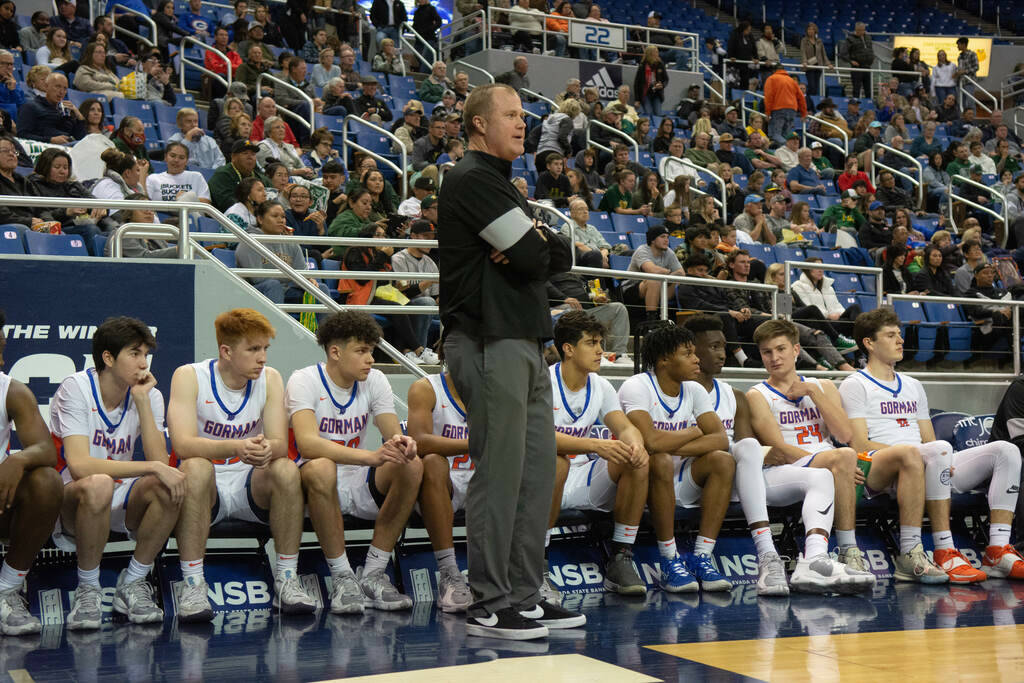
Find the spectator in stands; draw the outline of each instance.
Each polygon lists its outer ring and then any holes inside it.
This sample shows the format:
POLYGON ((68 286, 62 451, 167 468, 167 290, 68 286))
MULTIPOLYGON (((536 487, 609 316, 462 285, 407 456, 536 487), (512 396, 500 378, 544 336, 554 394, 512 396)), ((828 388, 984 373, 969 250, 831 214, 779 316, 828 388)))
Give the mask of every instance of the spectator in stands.
POLYGON ((50 29, 50 16, 44 11, 36 11, 31 15, 30 24, 20 29, 18 33, 20 47, 25 52, 33 52, 44 45, 46 40, 46 35, 50 29))
POLYGON ((105 135, 112 131, 113 127, 105 123, 104 119, 105 115, 102 103, 95 99, 90 98, 82 102, 79 108, 83 115, 85 123, 85 135, 96 134, 100 134, 105 135))
MULTIPOLYGON (((113 35, 114 24, 110 17, 105 15, 101 15, 96 17, 93 23, 94 29, 94 40, 98 42, 105 42, 108 54, 108 64, 113 57, 114 65, 133 67, 138 64, 132 52, 124 41, 113 35)), ((123 15, 120 19, 126 19, 123 15)))
POLYGON ((17 116, 18 109, 25 101, 26 95, 13 75, 14 65, 14 57, 12 53, 6 50, 0 50, 0 107, 10 115, 12 119, 17 116))
POLYGON ((805 72, 807 80, 807 94, 811 96, 818 96, 821 91, 822 77, 825 68, 832 69, 833 67, 826 53, 824 45, 819 35, 818 26, 811 21, 806 28, 805 34, 800 43, 800 49, 801 69, 805 72))
POLYGON ((261 181, 267 180, 256 169, 256 153, 258 146, 249 140, 239 139, 232 144, 230 162, 216 170, 209 181, 209 187, 212 200, 215 207, 223 211, 235 202, 235 189, 241 181, 247 178, 254 178, 261 181))
MULTIPOLYGON (((408 247, 391 255, 392 270, 397 273, 439 273, 437 265, 429 253, 429 248, 408 247)), ((436 305, 439 294, 439 283, 430 281, 411 281, 401 290, 410 300, 410 305, 436 305)), ((410 227, 409 240, 436 240, 436 230, 428 220, 415 220, 410 227)), ((429 330, 430 316, 415 316, 414 321, 419 325, 417 337, 425 348, 429 330)))
POLYGON ((1011 300, 1012 296, 1006 289, 996 284, 998 273, 994 265, 982 262, 973 268, 973 280, 970 287, 961 296, 989 301, 993 303, 966 306, 966 313, 976 325, 972 342, 972 348, 984 352, 991 352, 996 345, 1009 339, 1012 326, 1012 312, 1010 307, 995 302, 1011 300))
POLYGON ((620 171, 627 169, 632 170, 636 176, 641 177, 647 170, 636 161, 630 159, 630 148, 624 144, 617 144, 613 143, 613 159, 605 166, 604 173, 605 184, 609 186, 616 182, 616 177, 620 171))
MULTIPOLYGON (((252 45, 245 54, 246 59, 233 75, 234 79, 245 84, 250 95, 256 95, 256 85, 259 75, 270 71, 270 62, 265 60, 262 48, 258 45, 252 45)), ((261 89, 261 93, 267 93, 272 92, 271 86, 264 84, 261 89)))
POLYGON ((314 174, 318 174, 326 162, 333 160, 337 160, 339 156, 338 150, 333 148, 334 140, 333 134, 324 126, 315 130, 310 138, 310 150, 301 157, 303 165, 313 170, 314 174))
POLYGON ((225 161, 224 155, 212 137, 208 135, 199 125, 198 112, 194 109, 186 107, 178 111, 176 118, 177 131, 171 135, 168 141, 175 142, 180 142, 188 149, 188 158, 201 168, 210 169, 216 169, 224 165, 225 161))
POLYGON ((345 83, 343 79, 338 76, 329 80, 324 88, 322 95, 323 105, 323 113, 332 116, 338 116, 342 117, 347 116, 350 110, 354 110, 353 98, 345 89, 345 83))
MULTIPOLYGON (((258 143, 266 137, 265 128, 266 121, 273 117, 278 117, 277 110, 277 104, 274 98, 268 96, 259 99, 257 105, 257 115, 252 122, 252 131, 250 137, 251 141, 258 143)), ((298 142, 289 125, 285 121, 285 142, 297 148, 298 142)))
POLYGON ((955 101, 956 74, 955 76, 956 66, 948 60, 946 50, 939 50, 936 54, 936 63, 932 68, 931 72, 932 76, 932 93, 938 102, 945 104, 948 100, 948 96, 954 96, 954 103, 955 101))
POLYGON ((980 131, 977 127, 976 113, 973 107, 966 107, 963 111, 959 120, 953 122, 948 126, 952 137, 959 138, 963 138, 965 142, 969 142, 966 137, 976 130, 980 137, 980 131))
POLYGON ((55 70, 59 70, 72 75, 78 67, 78 62, 73 59, 69 47, 69 43, 65 30, 60 28, 53 28, 48 34, 46 43, 36 51, 36 64, 46 65, 55 70))
POLYGON ((589 207, 583 200, 578 198, 570 200, 570 220, 574 225, 574 237, 568 223, 564 223, 561 227, 561 232, 568 237, 573 237, 576 250, 576 265, 599 268, 609 268, 608 257, 612 248, 598 229, 589 223, 589 207))
POLYGON ((854 182, 860 180, 866 182, 869 193, 873 194, 875 190, 871 184, 867 174, 859 170, 859 162, 855 156, 851 156, 847 160, 844 168, 844 172, 836 178, 836 184, 842 193, 852 188, 854 182))
POLYGON ((599 204, 599 208, 610 213, 633 215, 650 215, 651 209, 650 205, 643 205, 639 208, 633 208, 633 194, 636 184, 636 174, 631 168, 625 168, 617 172, 615 178, 616 182, 609 187, 599 204))
POLYGON ((878 121, 872 121, 867 127, 864 133, 857 137, 853 146, 853 154, 857 155, 861 165, 866 168, 870 168, 871 156, 871 152, 875 144, 881 141, 881 134, 883 124, 878 121))
POLYGON ((785 140, 783 145, 776 150, 775 157, 779 160, 781 169, 787 173, 799 164, 798 151, 800 148, 800 135, 793 130, 785 135, 785 140))
POLYGON ((921 125, 922 134, 913 140, 910 151, 911 156, 928 156, 930 159, 936 152, 940 153, 943 151, 941 143, 936 140, 935 135, 937 124, 933 121, 928 121, 921 125))
POLYGON ((869 205, 868 220, 860 229, 858 233, 858 240, 861 247, 867 249, 874 255, 891 243, 893 231, 886 218, 884 203, 876 200, 869 205))
POLYGON ((370 19, 376 30, 376 41, 378 46, 386 37, 398 42, 401 25, 407 21, 408 16, 404 3, 400 0, 373 0, 370 10, 370 19))
POLYGON ((418 90, 418 95, 422 101, 430 103, 436 103, 440 102, 445 91, 451 86, 451 82, 446 78, 447 65, 441 60, 434 62, 430 75, 420 83, 418 90))
POLYGON ((146 90, 145 99, 149 101, 162 102, 172 106, 176 105, 176 96, 171 79, 173 72, 171 65, 159 62, 159 52, 155 51, 148 56, 141 59, 142 70, 146 75, 146 90))
POLYGON ((569 169, 566 174, 570 184, 571 192, 571 196, 576 196, 586 203, 588 207, 593 206, 593 195, 585 177, 578 169, 569 169))
MULTIPOLYGON (((668 232, 663 225, 647 229, 646 244, 636 249, 631 258, 628 268, 629 272, 638 272, 683 275, 683 269, 675 254, 668 246, 668 232)), ((627 280, 623 287, 622 293, 625 306, 634 308, 643 305, 646 319, 651 320, 657 319, 661 298, 661 283, 654 281, 627 280)), ((667 287, 667 297, 674 298, 675 286, 670 283, 667 287)))
POLYGON ((587 148, 580 151, 575 158, 575 169, 583 175, 589 187, 594 190, 598 190, 605 187, 605 182, 598 168, 598 152, 593 148, 587 148))
POLYGON ((769 24, 765 24, 762 29, 762 34, 755 44, 757 52, 757 59, 760 65, 761 78, 764 82, 781 64, 780 54, 784 49, 781 41, 774 34, 773 27, 769 24))
POLYGON ((580 105, 577 100, 570 98, 563 101, 556 111, 547 116, 541 125, 541 133, 535 156, 535 160, 538 168, 546 168, 545 158, 548 154, 557 153, 565 157, 571 153, 574 130, 573 120, 581 113, 580 105))
POLYGON ((323 50, 330 49, 327 43, 327 31, 322 28, 318 28, 312 31, 312 34, 302 47, 301 56, 306 63, 317 63, 323 50))
POLYGON ((904 207, 896 208, 892 213, 892 222, 894 233, 900 226, 905 227, 909 235, 909 240, 916 242, 924 242, 928 240, 923 233, 913 227, 913 213, 908 209, 904 207))
MULTIPOLYGON (((0 181, 4 194, 17 194, 44 197, 67 197, 81 199, 91 198, 89 191, 77 181, 72 180, 72 163, 70 155, 64 149, 52 147, 42 151, 36 161, 34 172, 28 178, 22 191, 15 192, 22 183, 13 183, 5 175, 6 167, 9 163, 3 147, 10 142, 0 139, 0 176, 4 176, 0 181)), ((97 224, 108 214, 105 209, 50 208, 36 213, 45 219, 59 222, 64 233, 82 237, 89 253, 93 256, 93 238, 102 233, 97 224)))
POLYGON ((959 142, 953 142, 951 148, 953 157, 946 167, 946 171, 951 177, 959 175, 965 177, 969 175, 970 164, 968 160, 969 154, 969 146, 959 142))
POLYGON ((544 163, 546 170, 540 173, 538 177, 534 195, 537 200, 546 199, 551 200, 556 208, 568 207, 572 192, 569 180, 563 172, 564 157, 555 151, 544 156, 544 163))
POLYGON ((709 228, 714 227, 722 228, 723 224, 720 212, 715 202, 715 198, 710 195, 698 195, 690 202, 689 219, 690 226, 705 226, 709 228))
POLYGON ((240 181, 234 189, 232 198, 235 202, 224 212, 226 217, 242 229, 248 232, 256 232, 257 220, 255 213, 257 207, 267 200, 266 187, 263 181, 255 176, 251 176, 240 181))
POLYGON ((664 117, 658 127, 654 137, 651 142, 650 149, 653 153, 664 154, 669 152, 669 146, 674 136, 674 120, 670 117, 664 117))
POLYGON ((623 119, 623 129, 630 132, 626 126, 627 122, 629 126, 634 127, 639 119, 639 113, 630 100, 631 89, 628 85, 622 84, 617 90, 617 99, 613 102, 609 103, 609 108, 615 105, 623 119))
MULTIPOLYGON (((822 143, 818 141, 813 141, 810 146, 812 154, 812 161, 820 176, 825 179, 832 180, 838 176, 838 172, 833 166, 829 158, 824 155, 824 151, 822 143)), ((830 182, 829 187, 833 185, 830 182)))
POLYGON ((84 118, 73 103, 64 99, 67 91, 67 80, 63 73, 49 73, 44 83, 45 93, 28 99, 18 109, 19 137, 32 140, 57 144, 66 144, 77 140, 85 135, 84 118))
POLYGON ((197 36, 207 42, 211 32, 210 28, 211 20, 201 14, 201 0, 189 0, 188 8, 178 19, 179 26, 193 36, 197 36))
POLYGON ((273 115, 264 122, 264 139, 260 142, 256 155, 257 162, 263 167, 272 161, 277 161, 284 164, 289 175, 296 175, 308 179, 315 177, 315 171, 303 165, 301 158, 301 149, 285 142, 285 124, 284 120, 273 115))
POLYGON ((378 84, 377 79, 371 75, 362 76, 362 94, 353 101, 354 114, 364 119, 377 123, 392 121, 393 115, 385 101, 376 96, 378 84))
POLYGON ((780 64, 766 80, 764 88, 765 102, 765 110, 769 117, 768 133, 771 140, 780 145, 785 143, 785 132, 795 130, 797 117, 805 117, 807 113, 806 100, 796 81, 786 72, 784 66, 780 64))
POLYGON ((879 185, 875 193, 876 199, 882 203, 887 213, 891 213, 901 208, 916 210, 915 201, 906 190, 896 184, 896 180, 894 174, 888 171, 883 171, 879 176, 879 185))
POLYGON ((883 292, 887 294, 916 294, 920 292, 913 291, 914 279, 907 267, 909 252, 906 246, 898 244, 893 244, 886 247, 883 265, 883 292))
MULTIPOLYGON (((293 184, 287 188, 285 198, 288 204, 285 214, 286 223, 295 236, 321 237, 325 235, 326 215, 323 210, 311 211, 311 194, 309 188, 303 185, 293 184)), ((322 269, 323 252, 327 248, 323 245, 304 245, 300 246, 303 252, 317 262, 317 267, 322 269)))
POLYGON ((982 248, 981 242, 975 239, 966 239, 961 243, 960 248, 964 258, 964 263, 953 273, 953 286, 956 296, 964 296, 971 286, 975 271, 979 266, 988 263, 982 248))
POLYGON ((706 167, 710 164, 714 164, 718 162, 718 158, 714 151, 710 148, 711 134, 702 132, 694 134, 693 141, 693 147, 685 152, 685 158, 702 167, 706 167))
POLYGON ((371 209, 370 220, 379 221, 385 219, 397 209, 391 194, 385 191, 387 184, 381 172, 375 168, 367 171, 361 176, 361 183, 371 194, 371 209))
MULTIPOLYGON (((214 40, 213 47, 225 55, 227 60, 222 58, 212 51, 204 50, 204 66, 209 70, 226 77, 229 62, 232 70, 232 79, 236 78, 243 63, 240 54, 234 50, 229 42, 229 34, 226 28, 218 27, 214 31, 214 40)), ((226 93, 224 86, 214 79, 203 76, 211 89, 211 94, 215 97, 222 96, 226 93)))
POLYGON ((458 102, 464 103, 468 96, 469 92, 469 78, 467 72, 457 72, 453 81, 452 89, 456 96, 457 103, 458 102))
POLYGON ((985 154, 983 144, 977 140, 973 140, 969 145, 970 155, 967 160, 971 167, 978 166, 981 170, 983 175, 997 175, 997 171, 995 163, 990 157, 985 154))
MULTIPOLYGON (((307 78, 307 65, 300 57, 289 57, 286 62, 286 68, 281 78, 293 88, 299 90, 312 100, 313 111, 318 112, 323 110, 324 103, 316 94, 314 86, 307 78)), ((308 119, 311 114, 310 109, 310 103, 290 89, 275 83, 274 92, 274 98, 276 103, 298 115, 304 119, 308 119)), ((300 142, 308 137, 308 132, 306 128, 299 126, 300 133, 303 137, 300 142)))
MULTIPOLYGON (((656 116, 661 116, 664 97, 664 91, 669 79, 667 72, 656 45, 648 45, 645 49, 641 60, 637 67, 633 88, 638 106, 642 106, 645 111, 656 116)), ((620 86, 619 100, 622 101, 622 88, 627 86, 620 86)), ((628 89, 625 94, 628 98, 628 89)))
POLYGON ((167 167, 165 172, 150 174, 146 180, 146 186, 149 197, 154 200, 165 201, 197 201, 209 204, 211 200, 208 184, 201 173, 186 168, 190 155, 189 148, 180 141, 172 141, 165 146, 164 157, 167 167))
MULTIPOLYGON (((92 28, 87 19, 76 15, 76 3, 69 0, 58 0, 58 15, 51 18, 50 23, 54 30, 50 31, 50 39, 57 28, 64 31, 66 40, 79 47, 89 42, 92 35, 92 28)), ((41 60, 37 59, 38 63, 47 63, 48 60, 41 60)))
POLYGON ((754 169, 763 171, 782 167, 782 161, 775 155, 766 150, 767 139, 755 131, 750 133, 747 143, 747 148, 744 154, 754 169))
POLYGON ((430 177, 436 181, 438 172, 436 163, 445 150, 445 121, 441 118, 433 118, 428 126, 427 134, 420 137, 413 143, 411 163, 414 170, 430 177))
POLYGON ((936 120, 940 123, 952 123, 960 120, 960 113, 956 101, 956 96, 952 94, 947 94, 936 112, 937 116, 936 120))
POLYGON ((744 201, 744 211, 734 219, 733 224, 737 230, 745 234, 746 238, 739 240, 747 243, 760 242, 768 244, 776 244, 776 238, 768 226, 763 210, 762 202, 764 201, 761 196, 754 194, 748 194, 744 201))
POLYGON ((397 211, 399 215, 417 219, 421 217, 421 201, 432 194, 436 193, 436 186, 434 182, 431 178, 422 175, 414 181, 412 188, 412 195, 406 199, 398 206, 397 211))
MULTIPOLYGON (((853 33, 848 35, 847 39, 841 43, 839 52, 842 59, 849 62, 851 66, 860 69, 871 69, 875 59, 871 38, 866 34, 866 25, 861 22, 857 22, 853 33)), ((870 96, 871 74, 865 71, 852 71, 851 75, 852 87, 851 96, 855 98, 870 96)))
POLYGON ((858 197, 856 191, 849 188, 842 193, 840 203, 828 207, 821 217, 820 224, 822 231, 834 233, 838 230, 842 230, 854 236, 858 235, 866 223, 866 219, 857 208, 857 201, 858 197))
POLYGON ((330 225, 339 212, 347 206, 347 196, 344 191, 345 177, 345 169, 338 160, 333 159, 326 162, 321 169, 322 173, 322 184, 329 192, 327 204, 325 225, 330 225))
MULTIPOLYGON (((738 23, 736 27, 730 35, 727 46, 728 63, 736 70, 736 82, 742 87, 747 85, 754 71, 751 63, 757 59, 757 49, 749 21, 743 20, 738 23)), ((733 83, 731 79, 727 79, 727 87, 726 100, 731 99, 731 90, 733 83)))
MULTIPOLYGON (((373 199, 368 189, 360 186, 347 194, 347 207, 337 214, 336 218, 329 224, 328 235, 335 237, 356 237, 367 227, 375 222, 370 218, 373 206, 373 199)), ((347 251, 348 247, 332 247, 331 252, 335 258, 342 258, 347 251)), ((325 252, 325 258, 329 255, 325 252)))
MULTIPOLYGON (((829 320, 840 334, 848 338, 852 337, 853 322, 861 311, 860 306, 854 303, 845 309, 839 301, 833 287, 834 280, 824 275, 824 270, 817 268, 812 269, 805 269, 798 280, 792 284, 791 291, 803 306, 815 306, 824 317, 829 320)), ((822 259, 815 257, 807 257, 807 262, 822 263, 822 259)))
POLYGON ((114 148, 104 150, 100 157, 105 165, 104 175, 92 189, 92 195, 99 199, 123 199, 128 195, 135 193, 145 194, 145 188, 149 167, 148 161, 136 158, 130 153, 126 153, 114 148))
POLYGON ((902 113, 896 112, 891 116, 883 134, 883 142, 890 145, 894 137, 900 136, 905 140, 911 137, 909 132, 905 124, 905 120, 902 113))
POLYGON ((252 119, 246 113, 238 113, 230 118, 227 132, 220 145, 222 153, 224 153, 226 157, 230 157, 235 142, 242 140, 249 141, 252 130, 252 119))
POLYGON ((447 117, 453 114, 461 116, 463 105, 457 101, 453 90, 446 88, 442 94, 440 102, 435 105, 432 115, 440 117, 447 117))
POLYGON ((380 49, 373 58, 371 67, 373 71, 398 75, 402 75, 405 69, 402 63, 402 56, 397 52, 394 41, 390 38, 386 38, 381 42, 380 49))
POLYGON ((990 155, 995 153, 1000 142, 1006 142, 1009 154, 1020 157, 1021 149, 1019 142, 1006 124, 1000 124, 993 130, 993 136, 986 142, 985 149, 990 155))
POLYGON ((799 241, 803 238, 796 234, 792 234, 791 227, 791 222, 787 215, 787 200, 782 194, 777 194, 767 200, 768 212, 765 218, 767 227, 773 234, 777 243, 799 241))
POLYGON ((753 113, 748 118, 748 124, 745 130, 749 145, 749 138, 755 134, 760 135, 763 141, 768 140, 767 135, 764 129, 765 127, 766 118, 761 113, 753 113))
POLYGON ((101 43, 94 42, 89 44, 83 49, 81 63, 74 76, 74 83, 75 89, 84 92, 101 94, 110 99, 123 96, 118 86, 119 79, 115 73, 107 66, 106 49, 101 43))
POLYGON ((663 217, 665 212, 663 188, 658 174, 652 170, 647 170, 643 175, 633 199, 632 208, 639 209, 647 205, 650 209, 650 216, 663 217))
POLYGON ((156 41, 164 59, 168 59, 168 45, 174 42, 177 36, 187 36, 192 33, 178 25, 178 21, 174 14, 174 0, 161 0, 153 17, 157 30, 156 41))
MULTIPOLYGON (((413 153, 415 142, 420 136, 419 132, 424 111, 421 103, 417 100, 409 100, 403 109, 403 120, 402 125, 392 131, 409 156, 413 153)), ((392 151, 396 153, 401 152, 397 144, 392 144, 392 151)))
POLYGON ((752 173, 754 169, 746 157, 733 149, 734 137, 730 132, 723 132, 719 138, 719 149, 715 151, 716 157, 721 163, 721 165, 726 165, 730 168, 737 167, 744 173, 752 173))
POLYGON ((138 117, 126 116, 121 121, 111 137, 115 147, 122 152, 133 155, 137 158, 146 160, 150 159, 145 145, 146 138, 145 129, 142 122, 138 117))
POLYGON ((961 36, 956 43, 959 53, 956 67, 953 76, 957 83, 962 85, 963 89, 968 92, 973 93, 975 89, 975 85, 964 80, 965 78, 976 79, 979 66, 978 54, 972 50, 968 49, 969 38, 961 36))
POLYGON ((813 161, 811 149, 804 147, 797 150, 797 164, 787 174, 787 182, 792 193, 826 194, 827 190, 819 172, 813 161))
POLYGON ((637 120, 637 124, 631 136, 637 142, 639 150, 649 150, 651 140, 650 131, 650 119, 646 117, 641 117, 637 120))
POLYGON ((924 248, 923 267, 914 275, 912 289, 922 294, 934 296, 955 296, 953 284, 950 275, 943 266, 944 257, 941 248, 934 244, 929 244, 924 248))
POLYGON ((234 8, 233 12, 229 11, 221 15, 221 24, 231 29, 233 42, 241 42, 246 37, 250 20, 248 4, 247 0, 235 0, 233 4, 234 8))
POLYGON ((790 215, 790 229, 794 232, 798 234, 809 232, 818 233, 823 232, 815 224, 810 212, 809 206, 807 202, 802 201, 794 203, 790 215))
MULTIPOLYGON (((528 75, 529 64, 526 56, 517 56, 513 61, 513 69, 502 73, 495 77, 495 82, 507 84, 518 92, 521 88, 530 88, 530 83, 528 75)), ((527 0, 519 0, 521 3, 527 0)))
POLYGON ((530 53, 534 47, 534 37, 539 38, 545 24, 545 18, 542 16, 545 12, 530 6, 529 0, 517 0, 512 11, 507 14, 507 22, 512 32, 513 50, 530 53))

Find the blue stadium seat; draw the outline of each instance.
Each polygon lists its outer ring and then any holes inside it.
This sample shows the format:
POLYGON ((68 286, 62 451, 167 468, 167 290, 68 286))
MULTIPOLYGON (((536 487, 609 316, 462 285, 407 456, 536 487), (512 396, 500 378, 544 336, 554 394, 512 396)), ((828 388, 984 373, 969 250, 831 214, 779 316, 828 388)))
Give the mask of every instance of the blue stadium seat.
POLYGON ((66 95, 69 100, 78 107, 85 101, 88 99, 95 99, 100 101, 103 105, 105 114, 110 113, 108 98, 104 95, 95 93, 90 93, 74 90, 69 88, 66 95))
POLYGON ((835 233, 824 232, 817 235, 823 247, 831 249, 835 248, 836 242, 837 237, 835 233))
POLYGON ((72 256, 87 256, 88 252, 85 243, 81 237, 73 235, 55 235, 30 231, 25 233, 28 254, 39 255, 72 256))
POLYGON ((609 261, 610 269, 624 271, 628 270, 631 257, 621 255, 611 254, 609 257, 609 261))
POLYGON ((613 227, 616 232, 624 233, 637 232, 646 233, 647 227, 647 222, 645 217, 641 215, 634 215, 614 214, 610 216, 613 227))
POLYGON ((92 242, 93 248, 93 254, 97 256, 103 256, 105 252, 105 247, 108 240, 108 235, 102 234, 94 235, 92 242))
POLYGON ((4 229, 0 225, 0 254, 24 254, 25 250, 23 241, 20 232, 10 229, 4 229))
POLYGON ((857 302, 860 306, 862 312, 874 310, 877 308, 877 297, 873 294, 861 293, 855 295, 857 299, 857 302))
POLYGON ((945 360, 960 362, 967 360, 971 355, 971 341, 974 324, 966 318, 962 309, 959 305, 950 303, 923 302, 925 314, 929 322, 944 327, 947 331, 949 350, 945 355, 945 360))
POLYGON ((860 280, 855 273, 835 272, 830 272, 826 274, 834 280, 833 287, 837 293, 854 293, 862 291, 860 280))
POLYGON ((935 434, 936 439, 946 441, 952 444, 954 439, 954 428, 961 420, 970 417, 968 414, 959 412, 942 412, 932 416, 931 420, 935 434))
POLYGON ((111 102, 112 113, 115 117, 134 116, 139 118, 144 124, 147 123, 155 124, 156 120, 153 106, 149 101, 131 100, 123 98, 114 98, 111 102))
POLYGON ((628 235, 629 241, 631 248, 636 249, 640 248, 646 244, 646 235, 637 232, 633 232, 628 235))
POLYGON ((787 261, 803 261, 805 258, 805 254, 803 250, 796 247, 788 246, 789 245, 776 244, 774 246, 774 250, 776 261, 780 263, 787 261))
POLYGON ((223 264, 229 268, 234 268, 236 265, 235 252, 232 250, 220 248, 212 249, 212 255, 223 264))
POLYGON ((990 436, 991 428, 994 417, 993 413, 984 415, 966 416, 956 423, 953 428, 951 443, 956 451, 964 450, 988 443, 990 436))
POLYGON ((614 232, 615 230, 608 212, 598 211, 592 211, 589 216, 589 223, 595 226, 600 232, 614 232))
POLYGON ((772 245, 759 243, 743 245, 753 258, 756 258, 767 265, 778 262, 772 245))
POLYGON ((163 122, 167 122, 176 127, 176 119, 177 113, 181 107, 174 107, 163 102, 152 102, 150 103, 153 107, 156 119, 158 123, 163 122))

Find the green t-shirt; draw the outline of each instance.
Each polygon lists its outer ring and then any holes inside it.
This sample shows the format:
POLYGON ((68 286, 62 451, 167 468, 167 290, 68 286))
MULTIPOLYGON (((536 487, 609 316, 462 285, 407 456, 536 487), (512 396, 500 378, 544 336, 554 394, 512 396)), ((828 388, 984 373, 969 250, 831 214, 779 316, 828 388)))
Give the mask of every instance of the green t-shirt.
POLYGON ((632 192, 622 192, 617 184, 613 184, 608 188, 599 205, 600 210, 612 213, 617 209, 630 209, 632 205, 632 192))
POLYGON ((831 230, 833 226, 838 229, 847 229, 857 232, 865 222, 864 216, 856 209, 847 209, 840 204, 836 204, 827 208, 823 214, 819 224, 823 228, 831 230))

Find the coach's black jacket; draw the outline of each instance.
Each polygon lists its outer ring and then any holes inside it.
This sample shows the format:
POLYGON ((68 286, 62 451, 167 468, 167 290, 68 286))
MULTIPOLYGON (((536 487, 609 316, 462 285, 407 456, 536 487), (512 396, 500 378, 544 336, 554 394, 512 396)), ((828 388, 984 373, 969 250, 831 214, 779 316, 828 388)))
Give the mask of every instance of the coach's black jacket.
POLYGON ((476 150, 469 152, 446 176, 439 195, 440 309, 442 323, 446 331, 459 330, 476 338, 524 338, 547 339, 552 338, 552 327, 545 282, 554 274, 571 269, 572 245, 568 238, 545 228, 534 229, 526 201, 510 182, 511 163, 476 150), (496 264, 489 258, 493 247, 507 256, 508 263, 496 264))

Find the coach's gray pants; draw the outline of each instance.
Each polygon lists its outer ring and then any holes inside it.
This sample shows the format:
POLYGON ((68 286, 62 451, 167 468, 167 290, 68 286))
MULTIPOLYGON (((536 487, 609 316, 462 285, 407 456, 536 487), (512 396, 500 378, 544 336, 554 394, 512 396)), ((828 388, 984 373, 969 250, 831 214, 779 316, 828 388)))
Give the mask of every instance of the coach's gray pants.
POLYGON ((508 339, 478 340, 456 330, 448 335, 443 348, 451 376, 466 407, 470 455, 476 469, 468 487, 466 506, 469 582, 475 599, 468 615, 482 616, 510 606, 519 609, 530 608, 540 600, 539 588, 545 568, 544 542, 554 482, 556 454, 550 379, 537 339, 508 339))

